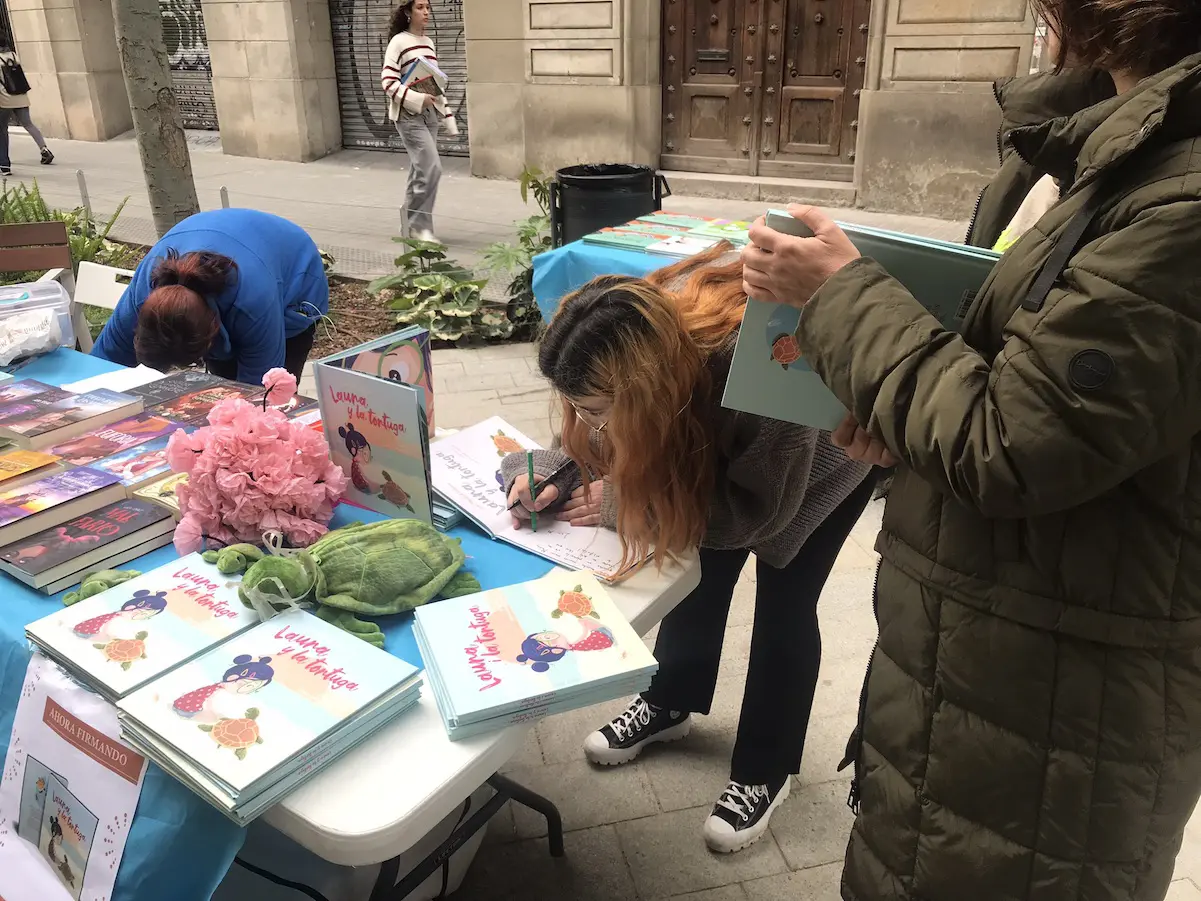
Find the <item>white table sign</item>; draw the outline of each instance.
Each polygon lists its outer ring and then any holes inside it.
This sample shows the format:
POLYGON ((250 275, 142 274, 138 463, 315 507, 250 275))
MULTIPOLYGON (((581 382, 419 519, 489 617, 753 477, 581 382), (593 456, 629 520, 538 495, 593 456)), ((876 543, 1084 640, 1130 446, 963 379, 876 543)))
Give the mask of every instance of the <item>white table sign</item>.
POLYGON ((147 768, 145 758, 120 742, 116 709, 105 700, 74 683, 58 667, 37 653, 29 664, 0 781, 0 900, 14 901, 109 901, 147 768))

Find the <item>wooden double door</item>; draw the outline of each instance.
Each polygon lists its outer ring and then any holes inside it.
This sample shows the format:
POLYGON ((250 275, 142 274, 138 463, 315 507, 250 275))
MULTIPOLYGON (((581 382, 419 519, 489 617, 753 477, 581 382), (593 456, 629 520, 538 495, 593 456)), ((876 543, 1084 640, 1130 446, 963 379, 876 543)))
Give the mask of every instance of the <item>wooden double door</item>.
POLYGON ((871 0, 664 0, 662 31, 663 131, 662 168, 691 171, 848 181, 853 178, 859 97, 865 78, 871 0))

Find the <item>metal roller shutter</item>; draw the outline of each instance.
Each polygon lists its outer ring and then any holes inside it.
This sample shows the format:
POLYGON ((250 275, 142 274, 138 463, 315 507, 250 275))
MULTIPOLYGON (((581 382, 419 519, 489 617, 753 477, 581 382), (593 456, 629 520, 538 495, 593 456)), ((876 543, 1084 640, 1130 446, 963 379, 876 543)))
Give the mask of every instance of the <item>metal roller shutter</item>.
POLYGON ((177 100, 185 128, 219 130, 212 85, 212 70, 200 0, 160 0, 164 39, 168 53, 177 100))
MULTIPOLYGON (((381 88, 379 79, 387 44, 389 23, 395 0, 329 0, 344 147, 403 152, 403 146, 387 114, 387 100, 381 88)), ((433 0, 431 22, 427 32, 436 45, 439 64, 449 78, 448 98, 451 108, 455 110, 460 133, 456 138, 439 134, 439 150, 447 155, 468 156, 466 92, 467 74, 465 38, 461 0, 433 0)))

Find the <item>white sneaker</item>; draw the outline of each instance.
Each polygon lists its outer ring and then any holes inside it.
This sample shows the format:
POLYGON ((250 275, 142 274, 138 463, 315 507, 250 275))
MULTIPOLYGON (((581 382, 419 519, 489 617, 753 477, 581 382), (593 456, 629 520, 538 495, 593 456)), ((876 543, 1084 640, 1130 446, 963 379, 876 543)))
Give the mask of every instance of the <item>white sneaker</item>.
POLYGON ((627 763, 635 759, 647 745, 676 741, 688 736, 691 726, 690 714, 678 711, 670 711, 650 704, 638 696, 624 712, 597 731, 590 734, 584 741, 585 756, 594 764, 613 766, 627 763))
POLYGON ((417 229, 413 236, 419 240, 431 243, 442 243, 434 234, 431 229, 417 229))
POLYGON ((703 833, 706 844, 712 850, 719 853, 730 853, 739 851, 758 841, 767 830, 771 815, 789 795, 791 779, 787 777, 781 786, 775 789, 768 785, 748 785, 731 781, 715 805, 713 811, 704 824, 703 833))

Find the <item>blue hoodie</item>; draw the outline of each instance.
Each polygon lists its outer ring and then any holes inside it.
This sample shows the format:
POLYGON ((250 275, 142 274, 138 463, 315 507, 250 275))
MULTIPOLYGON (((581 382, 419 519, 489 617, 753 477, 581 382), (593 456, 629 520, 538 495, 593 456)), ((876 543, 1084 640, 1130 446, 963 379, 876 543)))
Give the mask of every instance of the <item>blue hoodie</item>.
POLYGON ((304 230, 283 218, 259 211, 240 209, 222 209, 193 215, 170 230, 146 255, 92 350, 93 355, 128 367, 137 364, 133 341, 140 310, 151 290, 151 276, 156 265, 171 248, 182 255, 198 250, 221 254, 234 260, 238 267, 226 291, 208 299, 220 317, 220 331, 205 359, 237 361, 237 381, 258 385, 268 369, 284 366, 286 339, 305 332, 328 311, 328 283, 317 246, 304 230))

